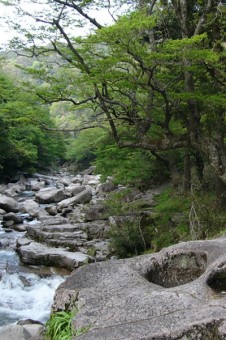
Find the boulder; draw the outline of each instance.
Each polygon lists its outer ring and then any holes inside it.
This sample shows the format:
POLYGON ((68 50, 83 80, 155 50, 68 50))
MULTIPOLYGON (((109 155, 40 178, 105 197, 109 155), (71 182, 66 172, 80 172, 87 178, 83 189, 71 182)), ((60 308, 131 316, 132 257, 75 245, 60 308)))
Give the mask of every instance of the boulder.
POLYGON ((45 207, 45 209, 48 213, 49 215, 53 216, 57 215, 58 211, 57 210, 56 205, 49 205, 45 207))
POLYGON ((92 260, 88 255, 78 252, 72 252, 68 251, 63 248, 53 248, 49 246, 35 242, 29 242, 31 243, 20 246, 18 242, 17 246, 18 246, 17 250, 20 256, 21 261, 25 264, 32 265, 41 265, 48 266, 61 267, 72 271, 76 268, 92 260))
POLYGON ((13 197, 17 197, 18 196, 18 192, 16 192, 13 188, 9 188, 5 190, 4 193, 5 194, 8 196, 13 197))
POLYGON ((86 265, 74 271, 57 289, 52 307, 54 311, 67 309, 76 306, 80 306, 79 312, 73 319, 73 330, 86 329, 79 337, 80 340, 111 340, 115 339, 146 340, 198 339, 213 340, 222 340, 226 338, 226 300, 225 296, 226 286, 226 237, 213 240, 184 242, 164 249, 158 253, 145 255, 130 259, 118 260, 113 260, 86 265))
POLYGON ((65 198, 65 194, 63 190, 62 189, 48 188, 44 188, 46 189, 41 189, 37 194, 36 192, 35 198, 38 202, 43 204, 56 203, 61 201, 65 198))
POLYGON ((115 190, 117 187, 111 182, 107 182, 105 183, 101 183, 98 187, 98 192, 101 193, 108 193, 115 190))
POLYGON ((16 214, 16 213, 11 212, 6 214, 3 217, 3 221, 12 221, 16 224, 19 224, 23 222, 23 220, 21 216, 16 214))
POLYGON ((104 205, 100 203, 97 203, 97 204, 86 206, 84 207, 83 212, 85 217, 85 221, 91 221, 103 219, 107 219, 106 214, 106 209, 104 205))
POLYGON ((83 176, 88 175, 93 175, 95 173, 96 167, 97 166, 90 166, 89 168, 82 171, 81 173, 83 176))
POLYGON ((0 340, 8 340, 12 339, 21 340, 27 340, 31 338, 31 336, 28 332, 28 331, 23 328, 22 326, 13 324, 12 325, 8 325, 6 326, 0 327, 0 340))
POLYGON ((65 177, 61 178, 60 179, 59 181, 63 186, 68 187, 71 183, 71 178, 65 177))
POLYGON ((73 206, 77 204, 82 204, 90 202, 92 198, 92 193, 89 189, 85 189, 80 193, 73 197, 63 200, 57 204, 57 207, 58 211, 63 211, 61 210, 70 206, 73 206))
POLYGON ((0 340, 14 340, 12 339, 19 340, 26 340, 33 339, 33 338, 42 334, 44 330, 44 326, 38 323, 34 323, 32 324, 11 324, 6 326, 0 327, 0 340))
POLYGON ((18 194, 19 193, 25 190, 26 188, 26 186, 25 181, 20 181, 16 183, 9 183, 8 186, 9 188, 18 194))
POLYGON ((83 223, 80 224, 80 229, 85 231, 87 233, 88 237, 89 240, 96 239, 103 239, 106 235, 105 230, 108 230, 108 222, 103 220, 97 220, 95 221, 83 223))
MULTIPOLYGON (((14 221, 10 220, 6 221, 3 221, 2 223, 2 227, 5 228, 9 228, 13 226, 14 225, 14 221)), ((9 230, 8 231, 9 233, 9 230)))
POLYGON ((31 183, 31 189, 32 191, 36 191, 36 192, 40 190, 45 187, 45 181, 34 181, 34 179, 31 183))
POLYGON ((24 201, 22 204, 20 209, 22 213, 27 213, 31 216, 33 217, 37 217, 39 214, 39 209, 40 211, 39 205, 38 203, 31 199, 24 201))
POLYGON ((81 184, 75 184, 74 183, 70 184, 66 189, 66 192, 68 192, 68 195, 71 196, 75 196, 85 190, 86 190, 86 187, 84 186, 79 185, 81 184))
POLYGON ((81 184, 83 179, 81 175, 79 173, 78 175, 72 178, 71 181, 73 183, 77 184, 81 184))
POLYGON ((6 211, 7 212, 15 212, 15 213, 19 211, 19 206, 17 201, 11 197, 8 197, 5 195, 0 194, 0 208, 6 211))
POLYGON ((0 193, 3 194, 4 194, 4 193, 7 188, 6 184, 0 184, 0 193))

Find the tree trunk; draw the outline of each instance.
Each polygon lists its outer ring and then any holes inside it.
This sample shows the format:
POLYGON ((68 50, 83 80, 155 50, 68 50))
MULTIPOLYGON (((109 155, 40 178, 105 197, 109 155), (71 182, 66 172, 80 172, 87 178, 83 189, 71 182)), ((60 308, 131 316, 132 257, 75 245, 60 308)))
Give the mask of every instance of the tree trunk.
POLYGON ((195 165, 197 173, 198 178, 201 185, 202 189, 205 189, 205 183, 203 175, 204 167, 204 163, 202 155, 200 151, 196 151, 195 154, 195 165))
POLYGON ((183 187, 183 191, 184 193, 188 193, 190 191, 191 187, 191 167, 190 154, 191 153, 187 152, 184 157, 184 174, 183 187))

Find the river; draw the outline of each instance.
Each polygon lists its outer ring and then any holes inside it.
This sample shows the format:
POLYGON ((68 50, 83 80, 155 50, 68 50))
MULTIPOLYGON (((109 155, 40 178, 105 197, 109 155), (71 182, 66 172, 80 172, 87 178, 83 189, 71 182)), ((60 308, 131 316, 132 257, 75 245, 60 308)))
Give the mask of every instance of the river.
POLYGON ((21 319, 31 319, 44 322, 48 319, 50 312, 54 294, 56 289, 61 282, 64 281, 65 277, 61 275, 57 275, 57 269, 29 266, 25 266, 21 264, 18 256, 14 250, 13 243, 15 244, 17 238, 22 237, 24 233, 13 231, 8 233, 0 226, 0 245, 5 244, 0 249, 0 326, 6 325, 17 321, 21 319))

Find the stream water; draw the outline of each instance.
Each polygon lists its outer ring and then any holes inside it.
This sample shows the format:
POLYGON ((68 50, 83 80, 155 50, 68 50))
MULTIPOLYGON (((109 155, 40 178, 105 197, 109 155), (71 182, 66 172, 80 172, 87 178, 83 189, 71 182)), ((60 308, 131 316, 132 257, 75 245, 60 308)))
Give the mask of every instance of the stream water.
POLYGON ((57 287, 65 278, 65 276, 57 275, 57 271, 53 268, 42 268, 22 265, 17 254, 13 249, 17 238, 21 237, 24 233, 13 231, 8 233, 0 226, 0 307, 0 326, 6 325, 17 321, 21 319, 31 319, 44 322, 48 319, 54 294, 57 287))

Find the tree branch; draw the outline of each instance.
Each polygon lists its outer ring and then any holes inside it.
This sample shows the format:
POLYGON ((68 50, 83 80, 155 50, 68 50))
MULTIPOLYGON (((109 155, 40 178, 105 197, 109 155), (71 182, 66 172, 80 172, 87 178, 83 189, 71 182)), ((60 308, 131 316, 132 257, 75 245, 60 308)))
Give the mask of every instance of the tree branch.
POLYGON ((67 7, 69 7, 75 10, 86 19, 95 26, 99 29, 103 28, 105 26, 103 26, 97 22, 95 18, 92 18, 82 10, 82 8, 78 6, 73 2, 72 3, 68 3, 68 1, 55 0, 56 3, 61 4, 67 7))

